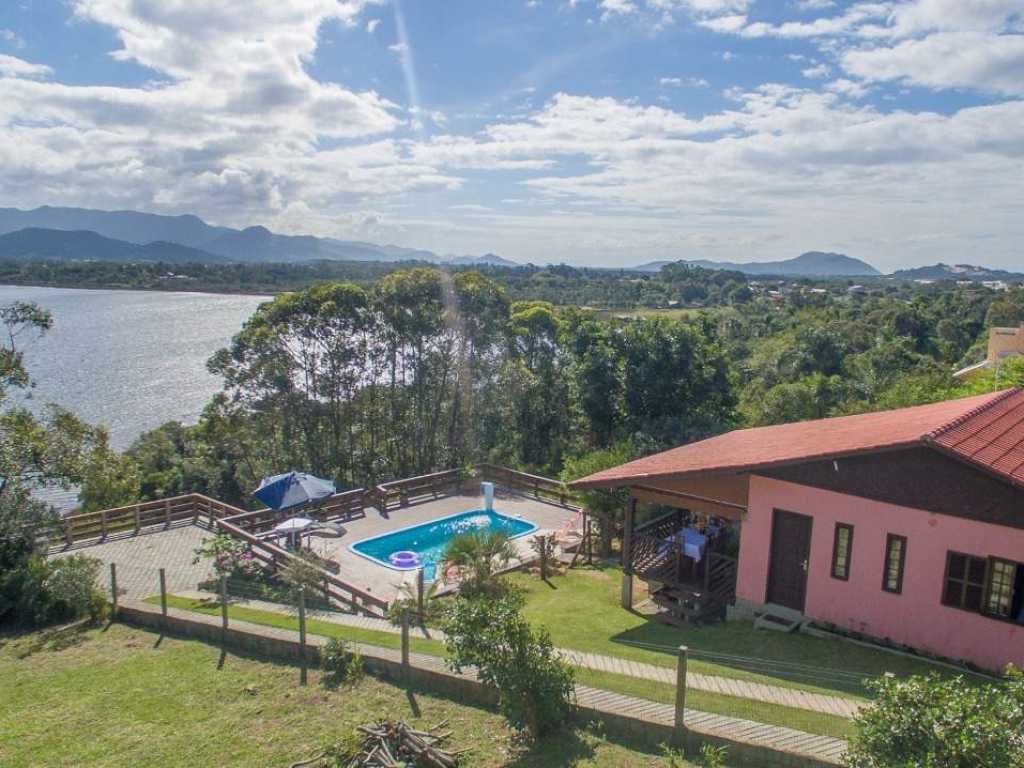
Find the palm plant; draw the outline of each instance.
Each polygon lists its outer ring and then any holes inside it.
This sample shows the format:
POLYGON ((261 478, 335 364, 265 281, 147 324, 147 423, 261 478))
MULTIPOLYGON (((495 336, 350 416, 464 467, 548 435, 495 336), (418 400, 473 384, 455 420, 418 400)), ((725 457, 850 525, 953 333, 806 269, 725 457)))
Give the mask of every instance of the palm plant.
POLYGON ((498 593, 502 590, 495 575, 518 555, 509 538, 506 534, 494 531, 477 531, 458 536, 451 541, 445 554, 444 569, 453 568, 458 572, 462 593, 467 596, 498 593))

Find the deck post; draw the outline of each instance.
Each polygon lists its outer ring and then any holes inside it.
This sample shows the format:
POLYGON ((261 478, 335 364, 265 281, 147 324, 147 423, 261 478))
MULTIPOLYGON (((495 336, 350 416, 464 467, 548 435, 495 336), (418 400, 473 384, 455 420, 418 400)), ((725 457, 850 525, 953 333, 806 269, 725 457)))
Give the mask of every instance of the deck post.
POLYGON ((222 630, 222 642, 226 642, 226 638, 228 626, 228 612, 227 589, 227 579, 226 575, 221 575, 219 587, 221 606, 222 630))
POLYGON ((418 619, 420 623, 424 623, 425 619, 425 579, 423 566, 417 570, 416 582, 418 619))
POLYGON ((633 599, 632 554, 632 538, 637 502, 636 498, 631 498, 625 513, 622 549, 622 580, 621 605, 628 610, 632 608, 633 599))
POLYGON ((117 582, 116 563, 112 562, 110 564, 110 584, 112 601, 111 618, 112 620, 116 618, 118 610, 118 589, 117 582))
POLYGON ((409 656, 410 652, 409 629, 409 611, 407 606, 403 606, 401 610, 401 661, 402 679, 404 683, 408 684, 410 679, 410 660, 409 656))
POLYGON ((677 665, 676 694, 675 699, 674 728, 676 737, 681 740, 685 730, 684 716, 685 710, 687 669, 688 657, 688 647, 683 645, 678 648, 677 665))
POLYGON ((299 640, 300 672, 300 685, 304 686, 307 685, 307 662, 306 639, 306 616, 305 593, 305 587, 300 587, 298 597, 299 640))
POLYGON ((159 572, 160 600, 162 617, 162 622, 166 630, 168 612, 167 603, 166 576, 165 569, 160 567, 159 572))

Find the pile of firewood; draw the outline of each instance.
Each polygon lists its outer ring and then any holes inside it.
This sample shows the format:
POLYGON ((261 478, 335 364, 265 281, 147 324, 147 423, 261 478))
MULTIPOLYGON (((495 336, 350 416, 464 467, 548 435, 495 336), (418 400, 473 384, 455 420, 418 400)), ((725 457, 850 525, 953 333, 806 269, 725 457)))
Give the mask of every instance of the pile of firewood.
MULTIPOLYGON (((345 768, 456 768, 458 757, 464 750, 452 752, 441 749, 438 745, 452 735, 451 731, 440 732, 448 724, 445 720, 427 731, 416 730, 403 721, 380 720, 374 726, 359 726, 357 730, 362 735, 359 752, 344 764, 345 768)), ((311 760, 292 764, 291 768, 316 764, 324 755, 311 760)))

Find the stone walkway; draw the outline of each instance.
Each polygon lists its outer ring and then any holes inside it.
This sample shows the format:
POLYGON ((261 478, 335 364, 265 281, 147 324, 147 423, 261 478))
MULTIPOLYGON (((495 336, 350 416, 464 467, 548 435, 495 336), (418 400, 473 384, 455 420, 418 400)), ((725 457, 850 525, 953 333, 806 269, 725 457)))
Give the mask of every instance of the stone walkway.
MULTIPOLYGON (((688 731, 712 742, 725 740, 734 752, 749 746, 761 750, 756 755, 761 765, 841 766, 847 744, 842 740, 782 727, 685 708, 682 719, 688 731)), ((607 724, 620 723, 633 735, 649 734, 652 729, 671 738, 675 717, 675 707, 588 686, 576 685, 575 690, 576 703, 588 718, 600 719, 607 724)), ((299 636, 297 631, 231 620, 232 632, 298 645, 299 636)), ((451 672, 441 657, 412 652, 409 656, 410 667, 450 678, 478 679, 472 669, 459 673, 451 672)), ((208 636, 217 637, 220 633, 220 617, 170 608, 168 613, 171 620, 182 619, 209 630, 208 636)), ((400 651, 362 643, 355 643, 365 659, 387 661, 393 669, 401 664, 400 651)), ((143 619, 142 624, 159 629, 161 620, 158 607, 129 600, 126 609, 136 614, 135 621, 143 619)), ((321 647, 328 639, 313 633, 306 638, 309 645, 321 647)), ((747 753, 746 765, 756 756, 747 753)), ((189 636, 204 636, 190 631, 189 636)), ((294 658, 294 650, 285 654, 294 658)), ((244 647, 260 647, 246 643, 244 647)))
MULTIPOLYGON (((855 700, 723 677, 690 672, 687 676, 687 688, 697 690, 848 718, 854 717, 863 704, 855 700)), ((675 685, 676 669, 619 658, 564 649, 557 649, 563 659, 574 666, 592 670, 675 685)), ((309 611, 310 618, 346 626, 395 634, 400 632, 399 628, 385 620, 368 617, 322 611, 309 611)), ((231 598, 235 604, 276 613, 294 614, 289 609, 279 604, 265 601, 231 598)), ((410 634, 414 637, 443 640, 445 635, 439 630, 413 627, 410 634)), ((176 594, 193 599, 211 599, 211 594, 187 589, 176 594)))

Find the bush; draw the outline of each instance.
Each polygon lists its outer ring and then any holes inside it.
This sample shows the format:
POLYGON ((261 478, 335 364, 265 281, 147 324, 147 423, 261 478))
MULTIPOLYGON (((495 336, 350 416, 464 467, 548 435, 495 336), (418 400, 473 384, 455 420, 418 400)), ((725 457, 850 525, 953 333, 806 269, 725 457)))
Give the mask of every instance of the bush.
POLYGON ((363 659, 355 644, 340 638, 335 637, 329 639, 321 650, 321 665, 325 673, 323 680, 328 687, 336 687, 343 684, 356 684, 364 677, 364 668, 363 659))
POLYGON ((493 599, 468 599, 462 596, 456 600, 443 624, 450 665, 457 672, 468 666, 475 667, 481 682, 498 689, 500 710, 514 728, 526 731, 534 740, 563 726, 571 715, 574 677, 572 669, 559 660, 547 631, 533 629, 519 612, 523 601, 515 594, 493 599))
POLYGON ((54 559, 48 563, 48 572, 43 582, 43 586, 47 593, 53 620, 80 618, 87 615, 94 621, 102 620, 107 614, 107 599, 97 584, 103 564, 100 560, 80 554, 54 559))
POLYGON ((934 675, 901 679, 888 675, 867 684, 877 697, 874 705, 862 711, 855 721, 856 732, 849 744, 847 763, 852 768, 905 768, 911 766, 926 766, 930 768, 1024 768, 1024 675, 1011 667, 1005 682, 978 686, 970 685, 961 677, 950 679, 934 675))

